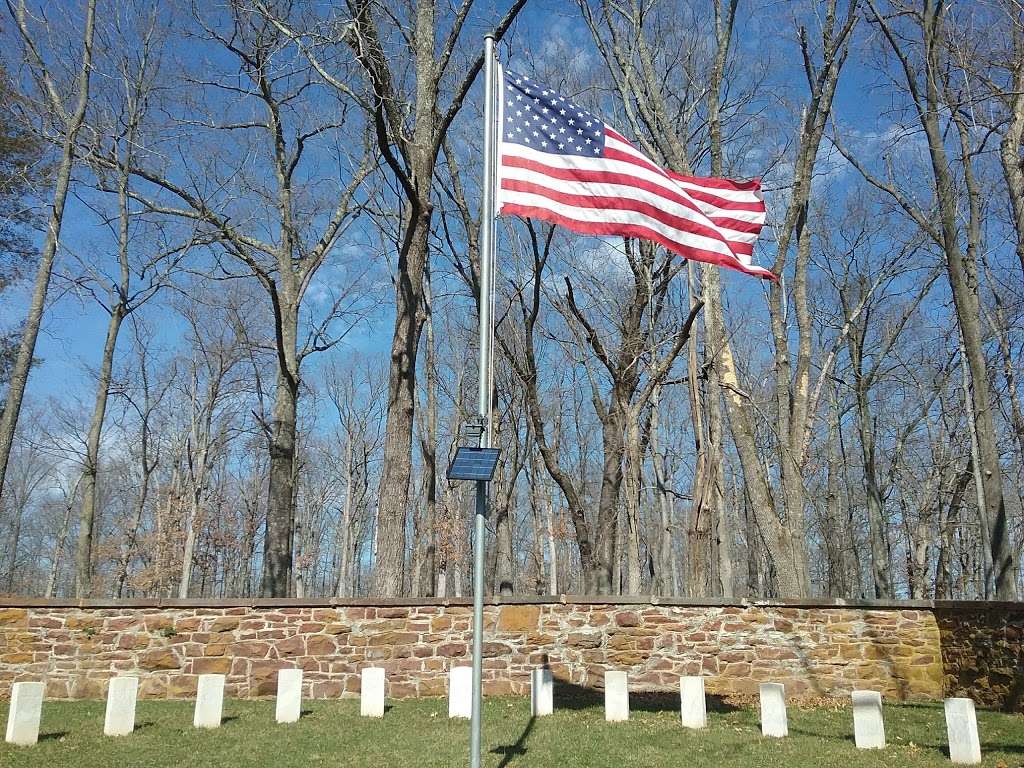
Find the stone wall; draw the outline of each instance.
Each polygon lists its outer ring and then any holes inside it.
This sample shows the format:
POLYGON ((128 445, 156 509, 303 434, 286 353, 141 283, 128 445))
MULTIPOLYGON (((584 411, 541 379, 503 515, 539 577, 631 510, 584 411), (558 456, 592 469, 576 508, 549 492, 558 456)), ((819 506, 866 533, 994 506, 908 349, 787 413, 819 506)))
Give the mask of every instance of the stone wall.
MULTIPOLYGON (((5 600, 0 605, 0 695, 8 695, 13 681, 44 680, 49 698, 95 698, 103 696, 107 679, 118 674, 138 674, 143 697, 188 697, 194 695, 198 674, 225 673, 229 697, 249 697, 273 694, 279 668, 302 667, 306 696, 322 699, 357 694, 360 668, 371 664, 387 669, 389 697, 444 696, 449 666, 469 663, 471 607, 462 600, 400 605, 400 601, 348 603, 283 600, 238 602, 180 601, 64 604, 5 600)), ((956 637, 957 648, 967 648, 974 635, 940 628, 930 604, 825 605, 808 603, 758 603, 714 604, 566 598, 546 601, 497 601, 487 606, 484 669, 485 694, 526 694, 530 669, 547 663, 563 687, 600 688, 607 668, 628 671, 632 690, 676 690, 681 675, 705 675, 709 694, 753 694, 761 681, 783 682, 793 697, 841 696, 858 687, 879 690, 889 699, 936 698, 943 694, 944 674, 940 636, 956 637)), ((980 680, 956 678, 969 688, 980 680)))
POLYGON ((969 696, 982 705, 1009 711, 1024 712, 1024 603, 937 603, 934 614, 939 627, 945 672, 945 688, 949 695, 969 696))

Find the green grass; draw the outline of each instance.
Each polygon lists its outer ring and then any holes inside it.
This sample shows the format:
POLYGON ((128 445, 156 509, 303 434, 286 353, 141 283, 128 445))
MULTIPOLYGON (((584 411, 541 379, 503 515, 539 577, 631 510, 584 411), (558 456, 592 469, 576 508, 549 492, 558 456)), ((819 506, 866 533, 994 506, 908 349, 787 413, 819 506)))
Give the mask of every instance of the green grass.
MULTIPOLYGON (((467 766, 468 722, 448 720, 445 700, 396 701, 381 722, 358 717, 358 701, 306 701, 302 719, 294 725, 275 725, 272 701, 226 701, 224 723, 219 730, 201 731, 191 728, 191 701, 143 701, 138 704, 135 734, 123 738, 102 737, 104 702, 45 702, 39 744, 29 749, 0 745, 0 765, 4 768, 78 767, 151 768, 198 766, 221 768, 339 766, 361 768, 467 766)), ((605 724, 601 706, 556 709, 555 715, 532 721, 525 699, 488 699, 484 711, 484 765, 493 768, 624 766, 719 768, 859 768, 951 766, 944 751, 945 729, 941 705, 906 705, 885 707, 888 748, 879 752, 857 751, 852 742, 852 717, 848 708, 789 709, 790 737, 775 741, 761 738, 755 709, 720 707, 709 714, 709 728, 699 733, 683 730, 668 697, 633 712, 629 723, 605 724)), ((985 766, 1024 767, 1024 717, 982 711, 978 712, 985 766)))

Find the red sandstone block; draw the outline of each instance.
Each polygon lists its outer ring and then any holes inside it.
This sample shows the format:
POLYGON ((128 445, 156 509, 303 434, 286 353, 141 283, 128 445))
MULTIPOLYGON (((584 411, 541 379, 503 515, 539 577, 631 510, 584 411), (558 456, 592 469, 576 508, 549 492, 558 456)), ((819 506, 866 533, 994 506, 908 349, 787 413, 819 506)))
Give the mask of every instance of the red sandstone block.
POLYGON ((277 642, 272 647, 280 657, 289 657, 306 655, 306 645, 305 638, 298 636, 294 636, 277 642))
POLYGON ((337 644, 334 636, 328 635, 319 635, 308 638, 306 645, 307 653, 313 656, 326 656, 334 654, 337 648, 337 644))
POLYGON ((288 637, 288 633, 282 629, 270 629, 266 630, 261 630, 253 634, 254 639, 265 640, 276 640, 288 637))
POLYGON ((190 668, 193 674, 223 674, 227 675, 231 670, 231 659, 227 657, 204 657, 191 660, 190 668))
POLYGON ((621 613, 615 613, 615 624, 621 627, 640 627, 640 614, 635 611, 628 610, 621 613))
POLYGON ((225 652, 229 656, 238 656, 259 659, 266 658, 270 650, 271 646, 267 642, 249 641, 244 642, 239 642, 228 645, 225 652))

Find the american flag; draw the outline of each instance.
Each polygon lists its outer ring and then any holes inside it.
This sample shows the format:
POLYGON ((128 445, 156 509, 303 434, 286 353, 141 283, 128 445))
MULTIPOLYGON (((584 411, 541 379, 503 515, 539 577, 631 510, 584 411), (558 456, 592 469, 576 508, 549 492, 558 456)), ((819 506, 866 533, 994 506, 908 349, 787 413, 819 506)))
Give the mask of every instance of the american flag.
POLYGON ((498 204, 500 213, 542 219, 584 234, 625 236, 651 240, 684 257, 723 266, 768 279, 777 279, 773 273, 752 263, 753 247, 766 217, 759 181, 739 182, 726 179, 684 176, 662 169, 598 117, 524 75, 504 69, 499 106, 500 122, 498 204))

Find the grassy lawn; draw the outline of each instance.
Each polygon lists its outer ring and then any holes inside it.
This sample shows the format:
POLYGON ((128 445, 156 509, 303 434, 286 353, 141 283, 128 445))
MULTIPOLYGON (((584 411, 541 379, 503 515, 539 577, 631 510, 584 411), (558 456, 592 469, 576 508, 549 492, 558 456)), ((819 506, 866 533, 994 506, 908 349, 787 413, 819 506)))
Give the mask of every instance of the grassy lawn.
MULTIPOLYGON (((446 700, 396 701, 382 722, 359 718, 357 700, 305 702, 301 722, 280 726, 273 723, 273 701, 226 701, 224 726, 215 731, 199 731, 191 727, 191 701, 140 701, 133 736, 109 739, 102 736, 104 702, 45 702, 39 745, 20 749, 0 743, 0 765, 5 768, 75 766, 150 768, 197 766, 223 768, 337 766, 376 768, 467 766, 468 721, 449 721, 446 700)), ((885 719, 889 748, 879 752, 859 752, 852 743, 852 715, 848 708, 789 709, 790 738, 779 740, 762 739, 755 709, 719 706, 709 713, 709 728, 701 733, 682 730, 670 696, 656 701, 635 703, 629 723, 605 724, 602 707, 582 703, 531 722, 526 699, 490 699, 485 702, 484 765, 495 768, 614 766, 729 768, 870 768, 888 766, 951 766, 944 751, 945 729, 941 705, 886 706, 885 719)), ((1024 716, 978 712, 985 766, 1024 768, 1024 716)))

